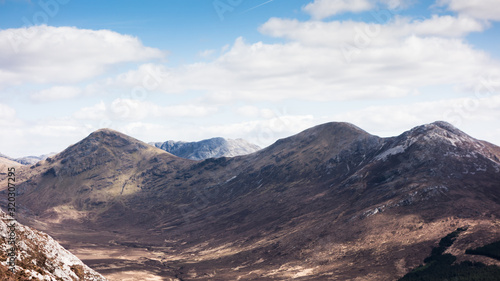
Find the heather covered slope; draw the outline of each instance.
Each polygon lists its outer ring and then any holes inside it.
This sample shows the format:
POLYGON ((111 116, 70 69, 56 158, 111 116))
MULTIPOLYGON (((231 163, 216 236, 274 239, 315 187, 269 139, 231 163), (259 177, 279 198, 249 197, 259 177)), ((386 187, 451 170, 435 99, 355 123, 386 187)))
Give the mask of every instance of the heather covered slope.
POLYGON ((470 226, 457 243, 457 247, 477 247, 499 239, 500 193, 499 147, 474 139, 443 121, 417 127, 393 138, 378 138, 349 123, 326 123, 292 136, 250 155, 194 161, 177 157, 114 131, 99 131, 31 170, 32 176, 19 186, 22 192, 18 200, 30 211, 26 213, 27 222, 53 229, 55 237, 107 246, 113 245, 153 248, 162 253, 155 266, 163 272, 187 280, 279 280, 295 278, 299 280, 354 280, 368 276, 370 280, 395 280, 419 264, 426 257, 428 249, 447 233, 463 225, 470 226), (88 234, 74 235, 81 229, 90 230, 88 234))
POLYGON ((14 167, 20 167, 23 165, 7 157, 5 157, 0 154, 0 169, 1 173, 4 173, 4 171, 7 171, 7 168, 14 167))

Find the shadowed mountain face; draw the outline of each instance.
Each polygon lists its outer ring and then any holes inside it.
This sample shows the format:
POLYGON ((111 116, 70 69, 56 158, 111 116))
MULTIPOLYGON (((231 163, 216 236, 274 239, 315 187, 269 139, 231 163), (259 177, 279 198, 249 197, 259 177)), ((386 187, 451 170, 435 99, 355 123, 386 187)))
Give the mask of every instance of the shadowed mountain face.
POLYGON ((198 142, 189 142, 171 141, 151 143, 154 146, 180 157, 195 160, 202 160, 210 158, 231 157, 250 154, 261 149, 256 145, 252 144, 242 139, 225 139, 220 137, 200 141, 198 142))
POLYGON ((426 257, 431 246, 457 226, 468 225, 468 229, 455 244, 462 248, 477 246, 500 238, 499 222, 500 210, 500 147, 473 138, 444 122, 436 122, 415 128, 396 137, 380 139, 348 123, 328 123, 311 128, 250 155, 194 161, 177 157, 112 130, 100 130, 55 156, 34 166, 23 168, 18 174, 25 174, 26 179, 20 186, 19 202, 23 206, 26 223, 54 231, 55 237, 69 241, 82 241, 106 247, 110 245, 155 247, 162 255, 158 266, 164 275, 185 280, 270 280, 354 280, 359 277, 374 280, 392 280, 403 275, 426 257))

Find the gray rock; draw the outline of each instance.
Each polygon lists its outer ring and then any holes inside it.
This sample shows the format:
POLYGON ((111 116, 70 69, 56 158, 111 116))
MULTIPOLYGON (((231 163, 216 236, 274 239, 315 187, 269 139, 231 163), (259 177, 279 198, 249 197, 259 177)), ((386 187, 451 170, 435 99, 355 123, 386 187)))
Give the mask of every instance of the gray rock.
MULTIPOLYGON (((106 281, 107 279, 86 265, 74 255, 65 249, 51 237, 46 234, 33 229, 16 222, 15 227, 16 236, 15 240, 10 240, 12 229, 8 227, 14 223, 7 214, 0 210, 0 234, 1 238, 0 248, 5 254, 13 247, 7 242, 15 241, 16 245, 15 271, 18 274, 8 274, 12 276, 3 276, 2 280, 15 280, 10 278, 17 278, 24 276, 34 280, 85 280, 106 281)), ((5 273, 10 265, 3 261, 0 264, 0 269, 5 273)))

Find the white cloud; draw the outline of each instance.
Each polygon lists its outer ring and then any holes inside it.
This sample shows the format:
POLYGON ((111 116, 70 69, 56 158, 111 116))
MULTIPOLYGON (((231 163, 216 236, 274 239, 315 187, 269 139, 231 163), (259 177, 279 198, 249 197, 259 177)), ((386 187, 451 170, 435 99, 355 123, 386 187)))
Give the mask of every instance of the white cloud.
POLYGON ((472 18, 465 16, 451 17, 453 16, 440 16, 434 15, 429 19, 415 22, 411 24, 402 24, 402 28, 410 29, 411 31, 406 32, 412 32, 417 35, 426 36, 458 37, 462 37, 467 35, 472 32, 480 32, 484 30, 487 25, 472 18))
POLYGON ((4 132, 10 132, 7 134, 1 134, 0 137, 1 148, 3 153, 12 157, 19 157, 33 155, 40 155, 52 152, 60 152, 70 145, 79 141, 85 137, 96 128, 89 125, 70 118, 41 118, 35 121, 26 121, 21 125, 10 127, 0 123, 0 130, 4 132))
POLYGON ((373 10, 376 8, 387 10, 405 9, 414 4, 415 0, 316 0, 303 7, 303 11, 311 15, 312 19, 319 20, 324 19, 336 15, 348 12, 357 13, 373 10))
POLYGON ((107 109, 108 114, 112 120, 142 120, 153 117, 156 118, 179 117, 202 117, 216 112, 218 108, 207 106, 189 104, 185 104, 166 106, 160 106, 150 102, 128 99, 115 99, 107 109))
POLYGON ((99 86, 118 88, 126 88, 130 89, 130 94, 132 98, 136 98, 141 97, 141 98, 149 92, 162 89, 168 92, 179 92, 182 90, 178 88, 178 81, 174 80, 176 78, 170 75, 171 70, 164 65, 149 63, 140 65, 137 69, 128 71, 117 76, 116 77, 107 79, 104 84, 99 86))
POLYGON ((436 4, 439 6, 447 6, 449 10, 472 17, 479 19, 489 20, 500 21, 500 6, 498 0, 438 0, 436 4))
MULTIPOLYGON (((495 127, 500 119, 500 95, 496 94, 492 94, 479 98, 473 96, 464 98, 447 99, 425 102, 420 102, 409 104, 399 104, 383 106, 372 106, 332 116, 333 120, 345 121, 353 123, 365 129, 371 133, 383 136, 394 136, 415 126, 440 120, 446 121, 464 130, 478 133, 472 135, 478 137, 481 130, 483 134, 490 130, 484 128, 495 127), (476 131, 478 127, 480 130, 476 131)), ((500 136, 499 134, 497 140, 500 141, 500 136)))
POLYGON ((486 26, 468 17, 435 16, 423 21, 412 21, 406 18, 398 18, 394 21, 383 25, 349 21, 343 22, 300 22, 296 20, 271 19, 260 28, 261 32, 274 37, 289 39, 287 43, 266 44, 261 42, 250 44, 239 37, 229 50, 210 62, 195 63, 174 68, 150 64, 145 65, 111 80, 114 88, 124 85, 135 88, 146 77, 162 77, 154 90, 166 93, 183 93, 191 91, 205 94, 204 102, 222 104, 237 101, 282 101, 288 99, 295 99, 319 101, 392 98, 405 96, 421 87, 445 84, 454 84, 458 85, 472 83, 480 76, 500 70, 500 64, 485 53, 472 47, 462 38, 470 32, 483 30, 486 26))
POLYGON ((374 7, 370 0, 315 0, 315 1, 306 5, 303 10, 310 14, 313 18, 318 19, 323 19, 334 15, 343 13, 348 12, 360 12, 369 10, 374 7))
POLYGON ((258 117, 260 112, 260 110, 258 107, 254 106, 246 105, 248 106, 244 106, 238 107, 235 111, 236 113, 242 116, 249 117, 258 117))
POLYGON ((279 115, 282 115, 282 113, 272 109, 268 108, 260 108, 256 106, 246 105, 247 106, 242 106, 237 108, 235 111, 238 114, 242 116, 254 118, 264 118, 268 119, 273 118, 279 115))
POLYGON ((29 82, 43 83, 60 82, 68 83, 81 81, 101 74, 111 66, 125 62, 138 62, 153 59, 163 58, 165 54, 160 50, 144 46, 137 38, 107 30, 96 30, 80 29, 73 27, 55 27, 42 25, 23 28, 0 30, 0 84, 5 85, 19 84, 29 82))
POLYGON ((106 107, 105 103, 102 100, 101 102, 92 106, 82 108, 74 113, 73 117, 77 119, 92 120, 102 120, 107 119, 106 111, 106 107))
POLYGON ((30 98, 34 101, 39 102, 57 101, 58 100, 70 99, 78 96, 82 93, 81 89, 75 87, 63 86, 57 86, 47 89, 31 94, 30 98))
MULTIPOLYGON (((8 105, 0 103, 0 126, 4 126, 5 128, 10 127, 14 127, 20 125, 20 122, 17 118, 16 114, 16 110, 8 105)), ((9 129, 1 130, 1 131, 6 133, 3 135, 9 135, 9 129)))
POLYGON ((8 105, 2 104, 0 102, 0 120, 9 120, 15 118, 15 116, 16 112, 14 108, 9 107, 8 105))
POLYGON ((400 9, 405 9, 411 6, 412 5, 417 1, 415 0, 379 0, 380 3, 384 4, 387 8, 391 10, 400 9))
POLYGON ((217 108, 212 106, 208 106, 189 104, 184 105, 178 105, 162 107, 159 109, 163 112, 158 113, 159 116, 192 117, 203 117, 217 112, 217 108))
POLYGON ((242 138, 250 142, 258 145, 262 147, 268 146, 280 138, 288 137, 317 124, 319 121, 314 119, 313 115, 273 115, 273 117, 265 119, 235 123, 227 123, 223 125, 214 125, 201 127, 196 134, 203 138, 211 136, 223 136, 229 138, 242 138))
POLYGON ((192 104, 182 104, 166 106, 161 106, 155 103, 139 100, 118 98, 107 104, 102 101, 94 106, 82 108, 73 114, 73 117, 82 120, 102 120, 129 121, 135 121, 144 120, 150 118, 188 117, 203 117, 214 113, 218 111, 217 107, 192 104))
POLYGON ((432 36, 436 36, 448 38, 461 37, 465 36, 472 32, 479 32, 485 29, 486 25, 471 18, 463 16, 456 17, 448 16, 439 16, 435 15, 430 18, 423 20, 413 21, 409 18, 401 17, 397 17, 392 21, 386 24, 349 21, 342 21, 320 22, 311 21, 301 22, 297 20, 274 18, 269 20, 259 28, 261 32, 272 37, 283 38, 299 42, 305 45, 331 47, 340 47, 346 44, 370 47, 381 46, 386 46, 390 44, 395 44, 399 41, 410 36, 428 37, 432 36))
POLYGON ((202 58, 208 58, 213 57, 216 51, 217 50, 211 49, 207 49, 209 50, 204 50, 199 52, 198 55, 202 58))

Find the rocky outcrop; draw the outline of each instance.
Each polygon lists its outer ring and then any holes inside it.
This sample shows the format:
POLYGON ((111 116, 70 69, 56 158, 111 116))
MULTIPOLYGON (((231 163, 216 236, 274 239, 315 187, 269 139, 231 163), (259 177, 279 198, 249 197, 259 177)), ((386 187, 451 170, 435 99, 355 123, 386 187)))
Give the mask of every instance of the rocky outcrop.
POLYGON ((98 273, 87 266, 79 259, 64 248, 47 234, 35 230, 31 228, 15 222, 15 238, 10 240, 12 229, 9 227, 13 222, 9 216, 0 210, 0 275, 3 280, 9 281, 20 280, 47 280, 54 281, 58 280, 71 281, 105 281, 106 279, 98 273), (16 248, 14 252, 10 251, 12 247, 11 241, 15 241, 16 248), (12 260, 8 254, 15 253, 15 260, 12 260))

